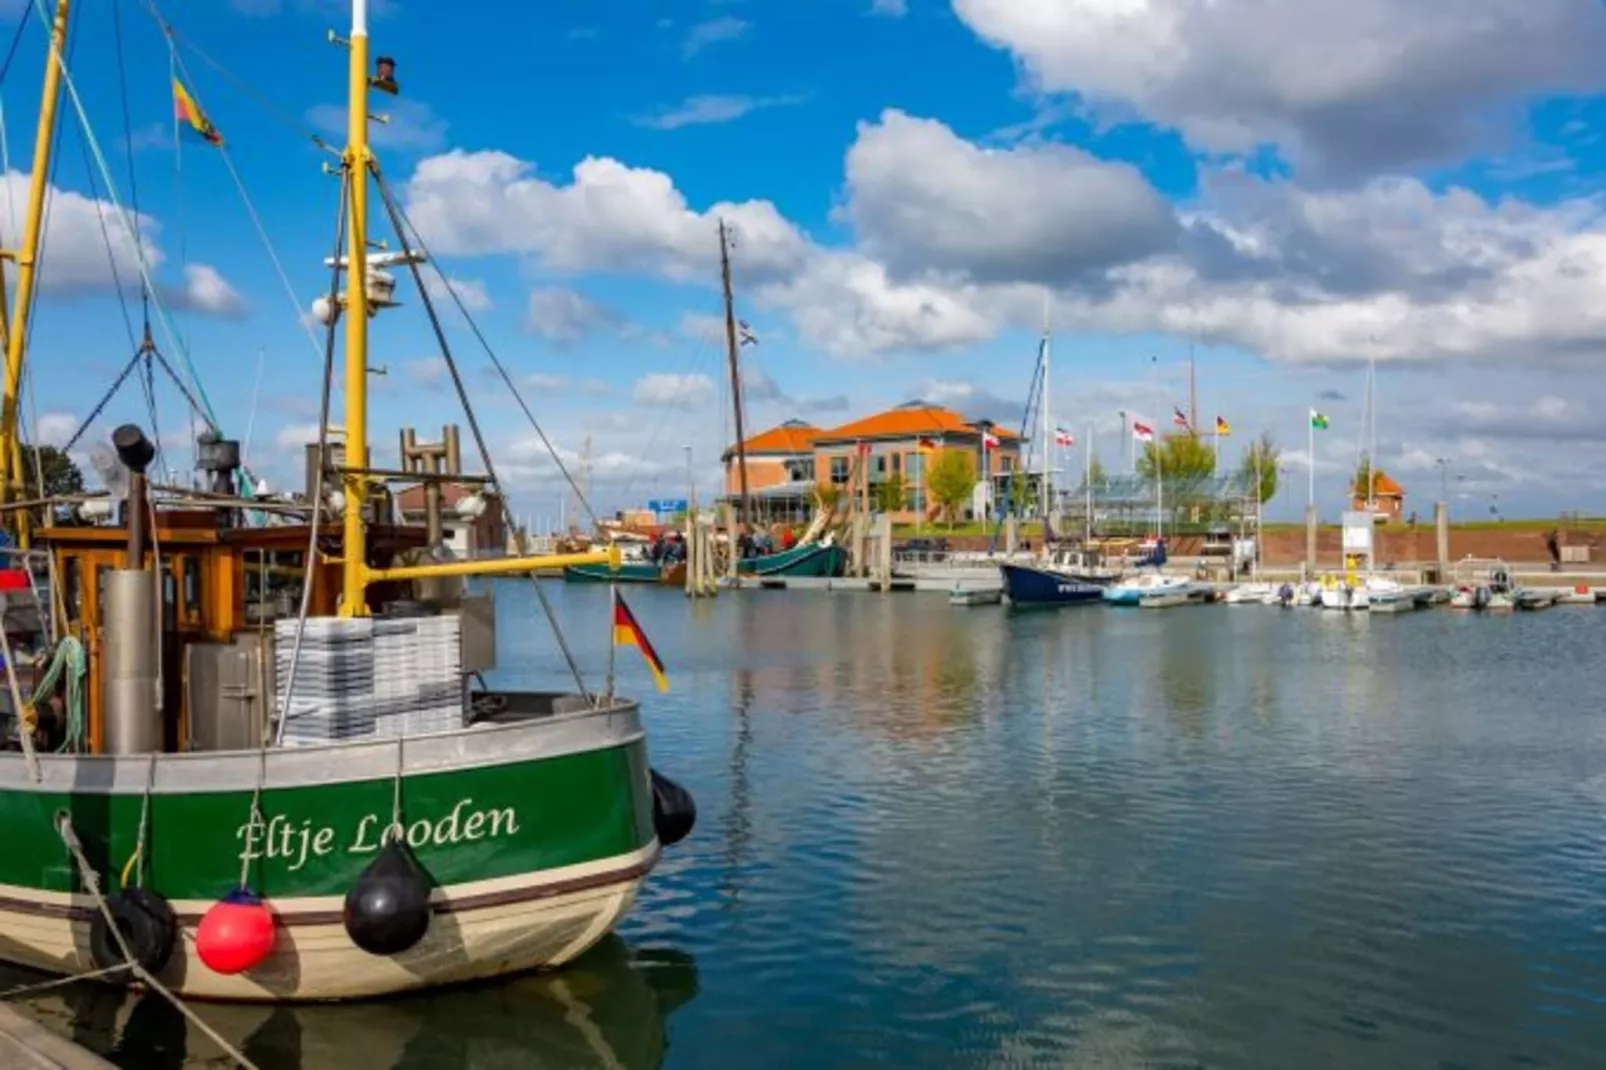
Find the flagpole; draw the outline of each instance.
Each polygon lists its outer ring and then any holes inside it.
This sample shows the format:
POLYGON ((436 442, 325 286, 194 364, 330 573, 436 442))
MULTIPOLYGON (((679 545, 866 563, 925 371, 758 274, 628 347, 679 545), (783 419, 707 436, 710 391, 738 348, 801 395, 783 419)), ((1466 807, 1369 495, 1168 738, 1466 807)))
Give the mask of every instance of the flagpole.
POLYGON ((610 604, 607 666, 604 693, 605 700, 611 701, 614 694, 616 655, 617 644, 614 631, 618 612, 618 590, 616 582, 610 582, 610 604))
POLYGON ((1314 444, 1315 417, 1313 413, 1308 415, 1308 508, 1314 509, 1314 473, 1315 469, 1314 444))

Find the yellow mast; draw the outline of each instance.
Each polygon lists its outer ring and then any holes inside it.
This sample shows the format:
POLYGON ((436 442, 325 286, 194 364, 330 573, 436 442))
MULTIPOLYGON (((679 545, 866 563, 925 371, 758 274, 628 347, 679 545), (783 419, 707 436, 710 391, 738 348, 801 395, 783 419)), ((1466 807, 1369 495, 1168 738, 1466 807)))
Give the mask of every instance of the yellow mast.
POLYGON ((342 483, 344 502, 341 616, 368 616, 367 588, 375 582, 457 576, 517 574, 584 564, 606 564, 617 570, 621 560, 618 546, 583 554, 519 557, 373 569, 367 565, 367 532, 362 511, 367 497, 366 391, 368 368, 368 184, 375 157, 368 143, 369 91, 371 84, 394 93, 388 70, 380 70, 378 80, 370 79, 366 0, 352 0, 352 28, 349 43, 348 142, 342 157, 351 193, 345 296, 341 313, 346 317, 345 390, 345 470, 342 483))
MULTIPOLYGON (((18 417, 19 397, 30 308, 33 296, 42 219, 50 168, 50 159, 66 34, 69 0, 58 0, 50 40, 50 51, 46 67, 30 179, 29 195, 21 247, 2 254, 18 264, 18 280, 13 313, 7 326, 5 376, 0 411, 0 505, 11 502, 14 486, 23 483, 18 417)), ((17 511, 18 544, 27 547, 29 526, 25 509, 17 511)))
POLYGON ((341 616, 368 616, 366 592, 369 581, 363 509, 366 496, 366 475, 358 470, 366 468, 366 392, 368 316, 366 267, 368 179, 372 156, 368 143, 368 65, 367 0, 353 0, 351 37, 349 44, 348 136, 344 159, 351 194, 346 284, 345 422, 343 576, 340 611, 341 616))

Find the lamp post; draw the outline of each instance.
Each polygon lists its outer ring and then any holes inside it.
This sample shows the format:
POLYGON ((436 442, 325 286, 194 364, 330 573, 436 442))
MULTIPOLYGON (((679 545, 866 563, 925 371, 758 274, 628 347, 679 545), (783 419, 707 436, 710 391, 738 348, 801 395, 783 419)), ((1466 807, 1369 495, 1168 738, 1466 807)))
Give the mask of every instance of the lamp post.
POLYGON ((692 445, 688 443, 682 446, 686 460, 686 472, 688 483, 688 510, 694 513, 697 505, 696 486, 693 471, 692 445))

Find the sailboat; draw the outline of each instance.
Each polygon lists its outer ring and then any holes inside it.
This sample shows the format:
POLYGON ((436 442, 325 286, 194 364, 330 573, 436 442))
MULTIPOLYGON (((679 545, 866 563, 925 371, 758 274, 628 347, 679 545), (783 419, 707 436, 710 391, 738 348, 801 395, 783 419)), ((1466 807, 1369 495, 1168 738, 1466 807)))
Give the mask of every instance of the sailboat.
MULTIPOLYGON (((368 998, 565 964, 599 941, 626 912, 664 846, 690 831, 691 799, 651 768, 638 702, 577 683, 571 692, 492 688, 477 675, 496 663, 492 596, 464 593, 467 577, 510 576, 574 564, 618 564, 617 551, 443 562, 430 556, 423 529, 384 524, 386 488, 398 475, 367 463, 368 319, 388 307, 392 279, 370 262, 369 187, 394 207, 368 140, 370 88, 395 93, 394 63, 370 58, 366 0, 350 2, 348 140, 341 157, 343 257, 334 258, 331 296, 319 301, 333 361, 336 324, 344 326, 344 450, 328 442, 327 401, 317 468, 339 482, 339 502, 314 493, 304 522, 250 528, 237 444, 209 428, 198 454, 213 491, 182 508, 148 482, 155 447, 139 427, 125 423, 112 436, 124 506, 104 524, 76 527, 38 524, 18 484, 18 391, 29 328, 57 96, 66 68, 68 0, 57 0, 9 335, 0 432, 0 505, 18 540, 0 584, 14 598, 44 572, 54 580, 40 607, 48 667, 24 698, 18 657, 5 657, 14 729, 0 751, 0 959, 46 971, 158 986, 182 997, 267 1002, 368 998), (289 572, 300 580, 301 610, 270 622, 256 580, 289 572)), ((394 233, 415 276, 424 255, 394 233)), ((636 627, 616 601, 615 629, 636 627)))
MULTIPOLYGON (((1012 606, 1061 606, 1097 604, 1104 598, 1107 587, 1118 577, 1091 554, 1086 534, 1082 548, 1070 549, 1055 546, 1052 521, 1051 444, 1054 440, 1049 406, 1050 336, 1045 305, 1044 328, 1040 340, 1033 388, 1030 392, 1024 425, 1029 426, 1033 400, 1038 406, 1042 438, 1040 503, 1043 529, 1042 549, 1036 561, 1000 561, 998 565, 1002 577, 1004 594, 1012 606)), ((1091 525, 1091 500, 1088 496, 1086 524, 1091 525)))

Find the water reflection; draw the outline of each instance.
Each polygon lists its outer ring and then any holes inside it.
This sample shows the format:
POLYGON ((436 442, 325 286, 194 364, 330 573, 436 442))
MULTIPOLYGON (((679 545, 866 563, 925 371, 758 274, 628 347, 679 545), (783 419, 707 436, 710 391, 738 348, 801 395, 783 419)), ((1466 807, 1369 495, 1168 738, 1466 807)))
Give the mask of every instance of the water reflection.
MULTIPOLYGON (((494 985, 480 985, 382 1002, 323 1006, 192 1005, 207 1024, 263 1070, 318 1070, 359 1067, 363 1070, 490 1070, 494 1068, 655 1068, 662 1065, 668 1047, 666 1023, 671 1014, 698 996, 698 966, 689 954, 670 947, 631 947, 611 936, 571 966, 555 973, 529 975, 494 985)), ((100 1053, 121 1070, 204 1070, 234 1066, 231 1058, 162 998, 87 984, 24 1003, 22 1008, 51 1028, 100 1053)))

